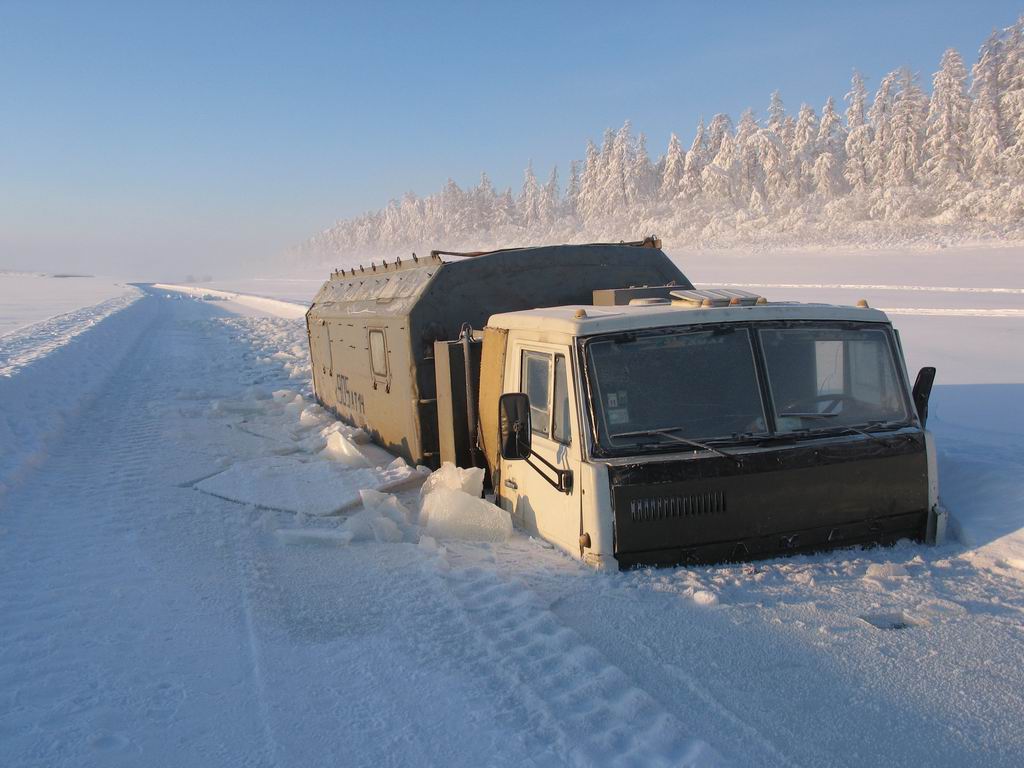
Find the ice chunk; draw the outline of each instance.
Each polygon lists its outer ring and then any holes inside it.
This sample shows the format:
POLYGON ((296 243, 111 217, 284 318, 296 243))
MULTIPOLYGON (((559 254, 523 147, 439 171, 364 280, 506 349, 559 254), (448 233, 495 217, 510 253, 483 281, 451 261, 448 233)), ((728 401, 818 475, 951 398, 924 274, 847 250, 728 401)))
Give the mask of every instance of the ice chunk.
POLYGON ((478 499, 482 495, 484 475, 484 468, 478 468, 462 469, 449 462, 445 462, 441 467, 427 478, 421 489, 421 497, 425 497, 433 490, 437 488, 445 488, 462 491, 478 499))
POLYGON ((363 509, 347 518, 338 530, 350 534, 350 541, 363 541, 396 542, 402 541, 404 537, 401 529, 395 521, 381 514, 378 509, 363 509))
POLYGON ((507 540, 513 530, 510 516, 502 509, 482 499, 460 490, 446 487, 436 487, 423 498, 421 524, 425 523, 427 532, 434 537, 441 538, 499 542, 507 540))
POLYGON ((719 599, 716 594, 707 590, 695 590, 691 596, 692 601, 698 605, 705 606, 713 606, 719 604, 719 599))
POLYGON ((867 578, 883 580, 902 578, 906 578, 909 574, 904 566, 896 563, 872 563, 867 568, 865 576, 867 578))
POLYGON ((236 463, 223 472, 202 480, 194 485, 196 489, 215 496, 260 507, 316 515, 334 514, 358 503, 360 488, 387 488, 387 480, 369 468, 350 469, 331 461, 305 460, 289 457, 266 457, 236 463))
POLYGON ((349 467, 367 467, 369 463, 356 445, 340 432, 333 432, 327 437, 326 444, 320 455, 349 467))
POLYGON ((398 524, 409 524, 411 515, 409 511, 394 495, 370 489, 364 489, 359 492, 364 509, 371 510, 390 519, 398 524))

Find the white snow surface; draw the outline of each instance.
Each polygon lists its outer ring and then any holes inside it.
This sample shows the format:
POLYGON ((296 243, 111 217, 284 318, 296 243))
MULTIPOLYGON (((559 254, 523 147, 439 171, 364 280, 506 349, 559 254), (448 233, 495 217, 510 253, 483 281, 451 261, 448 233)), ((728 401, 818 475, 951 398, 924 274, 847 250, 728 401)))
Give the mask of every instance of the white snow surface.
MULTIPOLYGON (((953 512, 958 539, 937 548, 904 543, 890 549, 852 550, 745 565, 598 573, 518 531, 496 542, 431 534, 415 469, 395 465, 361 433, 335 424, 311 399, 304 324, 237 301, 194 300, 181 293, 150 289, 145 296, 0 381, 0 468, 8 492, 0 500, 0 740, 6 766, 317 765, 1020 765, 1024 756, 1024 537, 1024 425, 1017 413, 1024 386, 1013 351, 1022 349, 1020 317, 896 317, 911 364, 939 365, 930 424, 938 439, 943 501, 953 512), (410 482, 392 493, 371 492, 369 482, 400 468, 410 482), (287 502, 267 503, 302 466, 326 477, 294 483, 287 502), (232 477, 239 501, 204 492, 203 485, 232 477), (354 501, 342 513, 316 515, 341 498, 354 501), (294 502, 309 491, 320 505, 294 502)), ((747 270, 746 283, 950 285, 932 270, 923 281, 909 258, 902 274, 826 278, 795 271, 747 270)), ((435 476, 423 498, 444 491, 487 504, 435 476)), ((978 287, 1021 286, 979 274, 978 287)))
POLYGON ((88 308, 127 295, 137 295, 135 289, 121 281, 108 277, 16 272, 0 270, 0 338, 14 332, 47 320, 88 308))

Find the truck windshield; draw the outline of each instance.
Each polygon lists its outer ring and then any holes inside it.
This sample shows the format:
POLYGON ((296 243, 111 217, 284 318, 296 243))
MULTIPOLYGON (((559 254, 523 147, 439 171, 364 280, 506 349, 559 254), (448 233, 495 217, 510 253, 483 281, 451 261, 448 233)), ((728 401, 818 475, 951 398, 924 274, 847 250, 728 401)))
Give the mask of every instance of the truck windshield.
POLYGON ((778 432, 785 433, 907 421, 909 416, 889 337, 885 330, 815 327, 764 329, 759 332, 763 348, 778 432))
POLYGON ((594 340, 587 345, 591 394, 598 425, 599 442, 608 450, 649 445, 678 449, 680 437, 704 441, 766 432, 766 421, 759 389, 749 331, 742 327, 695 331, 679 330, 631 334, 594 340))

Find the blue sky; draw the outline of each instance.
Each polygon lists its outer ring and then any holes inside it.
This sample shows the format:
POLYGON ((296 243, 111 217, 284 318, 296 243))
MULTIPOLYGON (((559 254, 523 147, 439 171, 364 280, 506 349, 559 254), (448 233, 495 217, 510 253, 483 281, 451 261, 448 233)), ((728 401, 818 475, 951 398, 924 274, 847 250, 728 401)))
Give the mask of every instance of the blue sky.
POLYGON ((672 130, 688 141, 698 116, 753 107, 762 114, 771 91, 778 87, 790 111, 806 100, 818 109, 828 94, 841 99, 854 66, 864 72, 871 90, 885 71, 908 64, 927 84, 945 47, 957 47, 971 65, 979 45, 993 28, 1010 25, 1024 9, 1024 1, 678 3, 376 3, 58 2, 0 0, 0 268, 74 268, 148 276, 189 269, 223 274, 258 265, 339 218, 383 205, 407 190, 430 193, 451 176, 462 185, 475 184, 482 169, 500 186, 518 186, 527 160, 544 176, 556 162, 564 177, 569 160, 583 156, 585 141, 628 119, 647 135, 652 156, 662 151, 672 130))

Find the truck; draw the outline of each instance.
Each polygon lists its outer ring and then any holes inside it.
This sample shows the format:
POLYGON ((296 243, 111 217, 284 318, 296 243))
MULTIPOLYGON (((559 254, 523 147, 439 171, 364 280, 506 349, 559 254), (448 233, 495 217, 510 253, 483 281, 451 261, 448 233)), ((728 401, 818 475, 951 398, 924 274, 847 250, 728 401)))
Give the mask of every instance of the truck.
POLYGON ((901 539, 941 542, 947 518, 939 503, 934 439, 925 427, 935 368, 924 367, 910 384, 899 335, 885 314, 862 301, 855 306, 770 301, 751 292, 727 288, 695 288, 653 237, 634 242, 557 245, 466 253, 442 251, 332 272, 306 314, 315 394, 319 403, 406 461, 435 468, 443 462, 484 467, 496 504, 507 510, 516 526, 599 568, 623 568, 738 562, 845 547, 892 544, 901 539))

